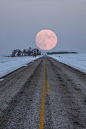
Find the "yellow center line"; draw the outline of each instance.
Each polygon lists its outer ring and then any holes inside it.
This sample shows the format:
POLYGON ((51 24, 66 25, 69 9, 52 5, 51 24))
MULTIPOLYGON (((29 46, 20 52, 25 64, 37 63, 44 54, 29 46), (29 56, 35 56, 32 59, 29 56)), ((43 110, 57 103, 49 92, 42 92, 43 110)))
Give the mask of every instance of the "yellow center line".
POLYGON ((43 89, 42 98, 41 109, 40 116, 39 129, 43 129, 44 123, 44 105, 45 93, 45 62, 44 65, 44 74, 43 85, 43 89))
POLYGON ((49 96, 49 84, 47 79, 47 93, 49 96))

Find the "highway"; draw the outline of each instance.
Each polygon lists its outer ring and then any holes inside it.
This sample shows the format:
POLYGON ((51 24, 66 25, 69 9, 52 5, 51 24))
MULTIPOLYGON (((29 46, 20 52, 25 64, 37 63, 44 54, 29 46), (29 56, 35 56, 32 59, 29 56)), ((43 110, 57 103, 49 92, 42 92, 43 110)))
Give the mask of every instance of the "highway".
POLYGON ((57 61, 47 56, 44 56, 28 64, 28 66, 25 66, 3 77, 5 79, 4 80, 0 82, 0 129, 86 129, 86 74, 83 73, 71 67, 57 61))

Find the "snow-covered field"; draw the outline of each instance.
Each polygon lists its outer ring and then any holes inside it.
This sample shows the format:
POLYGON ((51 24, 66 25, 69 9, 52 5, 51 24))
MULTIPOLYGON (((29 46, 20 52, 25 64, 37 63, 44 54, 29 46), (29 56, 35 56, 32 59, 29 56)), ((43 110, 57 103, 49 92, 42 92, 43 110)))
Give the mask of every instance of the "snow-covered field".
POLYGON ((60 54, 48 55, 51 57, 59 61, 60 62, 61 62, 75 68, 81 71, 86 73, 86 53, 80 53, 78 54, 60 54))
MULTIPOLYGON (((34 58, 36 57, 0 57, 0 77, 1 77, 19 68, 23 66, 25 66, 30 62, 31 62, 40 57, 42 56, 40 56, 38 57, 34 58)), ((57 60, 58 60, 58 61, 73 67, 77 69, 86 73, 86 53, 80 53, 78 54, 62 54, 48 55, 51 57, 57 60)), ((0 80, 1 82, 1 78, 0 80)))
MULTIPOLYGON (((30 62, 34 61, 36 59, 41 57, 42 56, 32 57, 2 57, 1 55, 0 60, 0 77, 1 77, 19 68, 23 66, 25 66, 30 62)), ((1 79, 0 79, 1 82, 3 80, 1 79)))

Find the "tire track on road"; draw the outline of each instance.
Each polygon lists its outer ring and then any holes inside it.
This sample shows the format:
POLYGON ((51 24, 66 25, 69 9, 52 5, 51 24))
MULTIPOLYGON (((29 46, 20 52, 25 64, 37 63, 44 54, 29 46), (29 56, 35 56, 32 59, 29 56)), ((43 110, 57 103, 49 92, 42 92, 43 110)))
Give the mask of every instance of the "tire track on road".
POLYGON ((44 129, 53 129, 52 119, 51 110, 50 96, 49 89, 49 85, 48 80, 49 82, 48 77, 48 69, 47 60, 46 62, 46 78, 45 76, 46 80, 45 78, 46 82, 46 83, 45 87, 46 85, 45 92, 45 106, 44 111, 45 109, 44 122, 44 129))
POLYGON ((50 103, 49 88, 48 80, 47 69, 46 59, 45 57, 44 69, 44 73, 43 86, 42 101, 41 105, 40 120, 39 125, 39 129, 52 129, 52 119, 51 112, 50 103))

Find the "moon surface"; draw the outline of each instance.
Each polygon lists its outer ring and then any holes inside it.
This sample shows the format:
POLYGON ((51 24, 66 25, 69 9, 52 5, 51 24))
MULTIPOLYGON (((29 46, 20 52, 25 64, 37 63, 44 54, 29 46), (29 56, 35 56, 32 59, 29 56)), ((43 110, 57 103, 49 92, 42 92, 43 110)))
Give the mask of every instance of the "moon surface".
POLYGON ((44 50, 49 50, 55 47, 57 43, 57 37, 55 33, 53 31, 49 30, 41 30, 41 31, 37 33, 35 41, 36 41, 36 45, 40 48, 44 50))

